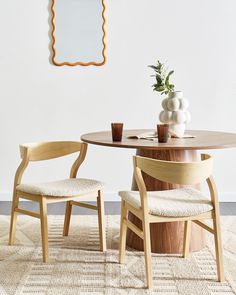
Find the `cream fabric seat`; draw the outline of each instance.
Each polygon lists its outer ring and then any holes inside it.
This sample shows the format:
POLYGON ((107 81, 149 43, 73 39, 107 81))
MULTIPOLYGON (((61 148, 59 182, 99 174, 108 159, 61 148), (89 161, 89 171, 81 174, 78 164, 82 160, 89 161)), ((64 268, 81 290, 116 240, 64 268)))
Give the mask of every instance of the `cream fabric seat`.
POLYGON ((28 193, 36 195, 48 196, 57 197, 70 197, 77 196, 95 191, 101 190, 104 185, 102 182, 95 180, 91 179, 77 178, 70 178, 72 179, 67 179, 50 182, 31 184, 20 184, 16 187, 16 191, 28 193))
MULTIPOLYGON (((148 199, 149 213, 153 215, 171 217, 180 217, 193 216, 213 210, 212 202, 199 191, 195 189, 191 188, 182 188, 178 189, 159 191, 147 192, 148 199)), ((119 194, 123 200, 131 204, 134 208, 141 209, 140 196, 139 191, 120 191, 119 194)))

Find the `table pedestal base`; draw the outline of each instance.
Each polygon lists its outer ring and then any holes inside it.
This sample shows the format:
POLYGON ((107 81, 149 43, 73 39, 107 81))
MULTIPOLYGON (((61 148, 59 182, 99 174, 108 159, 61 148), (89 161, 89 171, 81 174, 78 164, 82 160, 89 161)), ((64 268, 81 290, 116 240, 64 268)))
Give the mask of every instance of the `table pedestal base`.
MULTIPOLYGON (((167 223, 156 223, 150 224, 151 238, 151 248, 153 253, 182 253, 183 249, 184 222, 169 222, 167 223)), ((157 159, 172 161, 182 161, 184 162, 197 160, 197 152, 194 150, 147 150, 137 149, 137 155, 157 159)), ((197 251, 202 249, 206 244, 205 234, 202 228, 197 225, 192 223, 190 249, 190 251, 197 251)), ((170 184, 159 181, 143 173, 144 180, 148 191, 165 190, 182 187, 184 186, 170 184)), ((127 236, 127 244, 128 246, 137 250, 143 251, 143 241, 135 233, 128 229, 127 236)), ((141 220, 129 212, 129 220, 140 228, 142 228, 141 220)), ((132 190, 138 190, 135 179, 133 179, 132 190)), ((199 186, 197 186, 198 190, 199 186)))

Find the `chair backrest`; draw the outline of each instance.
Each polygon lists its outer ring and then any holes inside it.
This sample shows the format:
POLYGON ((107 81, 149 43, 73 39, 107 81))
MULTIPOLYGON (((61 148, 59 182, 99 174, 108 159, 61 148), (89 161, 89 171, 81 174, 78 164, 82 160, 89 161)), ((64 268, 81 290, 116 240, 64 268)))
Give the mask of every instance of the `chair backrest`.
POLYGON ((21 144, 20 147, 20 152, 22 161, 16 172, 15 176, 14 187, 14 192, 17 185, 20 184, 23 174, 28 165, 29 161, 40 161, 52 159, 62 157, 76 152, 80 152, 79 155, 72 165, 70 173, 70 178, 75 178, 78 170, 80 166, 83 162, 86 156, 87 149, 87 145, 86 143, 70 141, 56 141, 54 142, 31 143, 21 144))
POLYGON ((80 151, 85 144, 80 142, 68 141, 57 141, 53 142, 49 142, 33 143, 28 143, 20 145, 20 150, 21 158, 27 157, 29 161, 38 161, 47 160, 64 156, 80 151))
POLYGON ((203 153, 202 158, 204 160, 197 162, 181 162, 165 161, 147 158, 138 156, 134 156, 134 164, 135 168, 139 168, 140 169, 147 174, 161 181, 166 182, 173 184, 190 185, 197 184, 202 182, 210 177, 212 173, 213 164, 213 160, 211 156, 203 153))

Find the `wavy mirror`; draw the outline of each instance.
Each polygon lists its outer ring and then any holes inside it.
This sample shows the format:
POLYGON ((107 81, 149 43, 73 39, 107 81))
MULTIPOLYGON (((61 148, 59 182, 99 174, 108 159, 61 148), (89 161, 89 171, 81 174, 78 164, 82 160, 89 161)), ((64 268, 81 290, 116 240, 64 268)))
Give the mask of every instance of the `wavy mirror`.
POLYGON ((106 47, 105 42, 105 5, 104 0, 52 0, 51 13, 52 11, 52 61, 54 65, 61 66, 65 65, 70 66, 77 66, 75 65, 87 66, 91 65, 100 66, 104 64, 106 60, 105 51, 106 47))

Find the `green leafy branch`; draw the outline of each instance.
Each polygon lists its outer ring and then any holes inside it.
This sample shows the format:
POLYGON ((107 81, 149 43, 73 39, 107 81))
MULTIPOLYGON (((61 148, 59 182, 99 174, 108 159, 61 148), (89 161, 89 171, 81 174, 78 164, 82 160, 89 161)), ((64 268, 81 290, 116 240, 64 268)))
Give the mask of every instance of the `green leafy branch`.
POLYGON ((156 66, 152 65, 148 66, 151 68, 155 71, 155 75, 151 75, 151 76, 156 78, 156 83, 152 85, 153 89, 153 91, 161 92, 161 94, 167 94, 170 92, 174 91, 175 86, 174 85, 170 83, 170 76, 175 72, 172 70, 168 72, 167 66, 166 68, 165 65, 158 60, 156 66))

